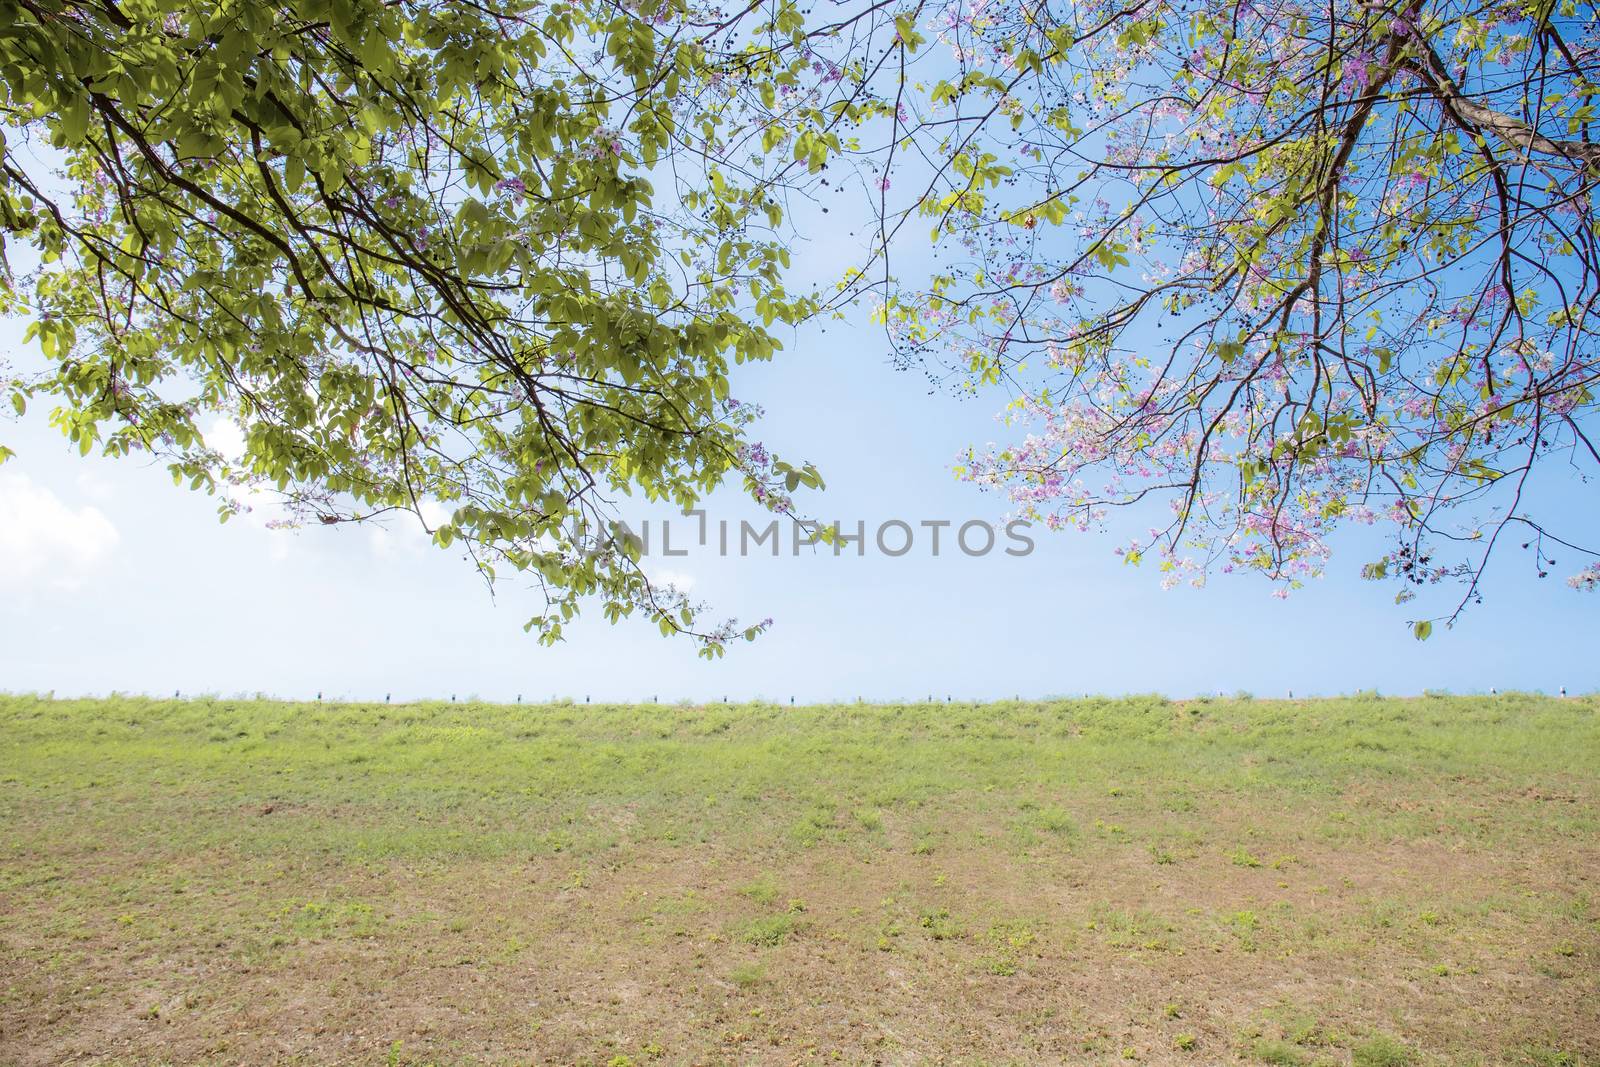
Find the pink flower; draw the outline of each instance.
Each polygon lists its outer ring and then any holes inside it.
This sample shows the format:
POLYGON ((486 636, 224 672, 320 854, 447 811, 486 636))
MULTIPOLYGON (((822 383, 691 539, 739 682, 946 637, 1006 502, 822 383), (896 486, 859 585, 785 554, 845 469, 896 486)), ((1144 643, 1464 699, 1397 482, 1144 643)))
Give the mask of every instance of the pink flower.
POLYGON ((1362 51, 1346 58, 1341 83, 1341 89, 1348 94, 1365 91, 1370 84, 1371 76, 1371 68, 1374 63, 1374 57, 1364 49, 1362 51))

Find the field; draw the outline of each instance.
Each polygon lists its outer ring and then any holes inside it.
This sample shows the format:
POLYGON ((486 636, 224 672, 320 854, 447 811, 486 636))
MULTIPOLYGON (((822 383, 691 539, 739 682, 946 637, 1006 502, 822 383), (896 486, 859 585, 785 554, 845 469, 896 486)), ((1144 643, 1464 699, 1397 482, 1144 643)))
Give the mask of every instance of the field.
POLYGON ((1600 700, 1507 696, 1286 702, 1125 700, 886 706, 328 705, 206 699, 189 701, 0 699, 0 1064, 397 1064, 1136 1063, 1600 1065, 1600 700))

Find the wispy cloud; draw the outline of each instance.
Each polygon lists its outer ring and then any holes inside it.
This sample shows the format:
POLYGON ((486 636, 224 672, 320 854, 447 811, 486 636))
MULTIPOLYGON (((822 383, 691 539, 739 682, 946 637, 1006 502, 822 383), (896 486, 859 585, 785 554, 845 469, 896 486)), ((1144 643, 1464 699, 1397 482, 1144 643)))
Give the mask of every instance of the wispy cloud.
POLYGON ((61 500, 52 490, 34 484, 28 476, 19 472, 0 472, 0 586, 46 585, 61 588, 77 588, 112 553, 120 539, 114 524, 96 507, 89 505, 74 508, 61 500))

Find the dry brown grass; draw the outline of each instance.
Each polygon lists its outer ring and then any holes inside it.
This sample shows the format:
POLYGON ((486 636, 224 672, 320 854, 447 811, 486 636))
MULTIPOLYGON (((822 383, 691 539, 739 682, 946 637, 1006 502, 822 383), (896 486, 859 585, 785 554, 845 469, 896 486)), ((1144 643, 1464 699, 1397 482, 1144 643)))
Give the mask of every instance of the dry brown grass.
MULTIPOLYGON (((831 807, 779 784, 744 807, 678 818, 616 781, 608 795, 520 800, 502 775, 492 801, 419 808, 376 773, 295 776, 242 757, 231 774, 185 775, 146 757, 143 768, 66 769, 58 734, 13 715, 13 752, 27 750, 40 779, 5 779, 7 836, 0 895, 0 1061, 8 1063, 993 1063, 1583 1064, 1600 1056, 1600 842, 1595 835, 1596 768, 1528 773, 1515 754, 1499 756, 1508 773, 1441 771, 1443 736, 1407 716, 1387 720, 1416 743, 1415 774, 1388 777, 1346 765, 1296 787, 1228 787, 1155 759, 1156 743, 1125 741, 1123 763, 1071 781, 1029 780, 1003 792, 991 783, 993 736, 955 747, 969 762, 943 766, 945 792, 896 801, 835 765, 831 807), (521 817, 529 827, 502 849, 469 847, 475 836, 496 839, 521 817), (341 821, 355 836, 327 836, 341 821)), ((1540 728, 1567 730, 1567 745, 1590 746, 1594 726, 1563 711, 1540 728)), ((1261 737, 1228 755, 1241 776, 1247 761, 1279 758, 1261 737)), ((612 734, 662 748, 669 739, 613 723, 612 734)), ((883 722, 861 712, 863 744, 883 722)), ((1246 704, 1225 731, 1253 721, 1246 704)), ((687 809, 706 784, 673 799, 687 809)), ((341 744, 372 744, 354 729, 341 744)))

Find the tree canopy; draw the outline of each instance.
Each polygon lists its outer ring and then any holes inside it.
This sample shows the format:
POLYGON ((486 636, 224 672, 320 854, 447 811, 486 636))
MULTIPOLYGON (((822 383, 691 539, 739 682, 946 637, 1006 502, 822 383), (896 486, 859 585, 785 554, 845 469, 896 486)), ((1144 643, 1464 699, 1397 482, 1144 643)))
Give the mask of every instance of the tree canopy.
POLYGON ((886 316, 903 358, 956 369, 963 387, 1008 386, 1013 439, 967 455, 959 472, 1053 526, 1094 526, 1116 505, 1142 505, 1152 528, 1118 550, 1131 562, 1157 557, 1169 583, 1203 583, 1212 570, 1256 570, 1288 590, 1323 571, 1334 530, 1357 523, 1389 525, 1393 544, 1364 574, 1400 581, 1399 600, 1434 582, 1461 581, 1440 617, 1449 620, 1474 599, 1494 548, 1512 538, 1531 550, 1541 577, 1562 557, 1575 587, 1600 583, 1592 530, 1549 529, 1529 505, 1581 489, 1600 469, 1594 423, 1600 259, 1593 196, 1600 169, 1594 94, 1600 77, 1600 24, 1593 6, 1551 1, 1260 3, 1244 0, 950 4, 935 17, 953 69, 929 88, 922 112, 903 117, 900 144, 923 149, 918 200, 889 221, 931 217, 946 267, 923 289, 891 286, 886 316))
POLYGON ((743 51, 776 26, 719 20, 668 2, 385 3, 378 0, 188 3, 175 0, 20 0, 0 30, 5 136, 0 167, 6 310, 25 315, 52 369, 9 382, 18 411, 34 398, 55 400, 53 419, 84 450, 165 455, 178 481, 223 493, 224 518, 262 490, 280 493, 297 519, 333 524, 441 502, 454 515, 431 533, 440 545, 463 543, 488 577, 507 567, 536 577, 550 606, 529 625, 555 640, 583 597, 599 597, 612 618, 640 610, 718 653, 736 626, 703 626, 682 594, 650 585, 627 538, 602 541, 610 500, 627 491, 687 507, 730 476, 773 509, 815 471, 788 467, 745 441, 752 414, 728 394, 729 364, 770 357, 779 345, 766 327, 810 315, 815 301, 784 291, 779 191, 789 171, 814 173, 819 159, 762 167, 731 157, 716 132, 730 106, 721 47, 743 51), (203 430, 220 415, 237 423, 246 443, 239 458, 207 446, 203 430))
POLYGON ((489 0, 479 3, 288 0, 191 6, 171 0, 20 0, 0 35, 5 133, 0 179, 6 310, 28 316, 52 369, 11 381, 15 404, 53 397, 58 424, 85 450, 164 453, 180 481, 215 490, 274 488, 303 519, 332 524, 441 501, 454 511, 435 539, 466 544, 481 568, 534 574, 551 604, 531 625, 555 640, 583 597, 696 635, 710 654, 751 628, 704 625, 683 595, 651 586, 629 541, 583 544, 569 524, 603 525, 615 494, 637 492, 687 508, 728 478, 778 512, 817 471, 776 460, 747 437, 755 414, 729 394, 730 363, 774 354, 771 330, 874 295, 895 358, 963 391, 1008 390, 1007 440, 964 456, 957 472, 1052 526, 1099 526, 1120 505, 1156 519, 1121 551, 1130 563, 1156 557, 1169 582, 1203 583, 1212 571, 1259 571, 1287 591, 1324 570, 1337 528, 1385 523, 1394 541, 1364 572, 1416 588, 1459 578, 1454 607, 1415 622, 1418 637, 1477 597, 1487 560, 1507 538, 1529 546, 1543 575, 1563 556, 1573 585, 1600 585, 1594 546, 1531 515, 1528 503, 1600 467, 1593 426, 1600 263, 1592 195, 1600 170, 1595 108, 1600 29, 1593 7, 1564 0, 1345 0, 1325 5, 1224 0, 860 0, 803 8, 784 0, 701 7, 681 0, 489 0), (792 200, 828 189, 878 219, 877 236, 829 294, 786 290, 792 200), (242 458, 206 447, 203 421, 224 414, 244 431, 242 458), (922 278, 899 253, 930 228, 938 265, 922 278))

